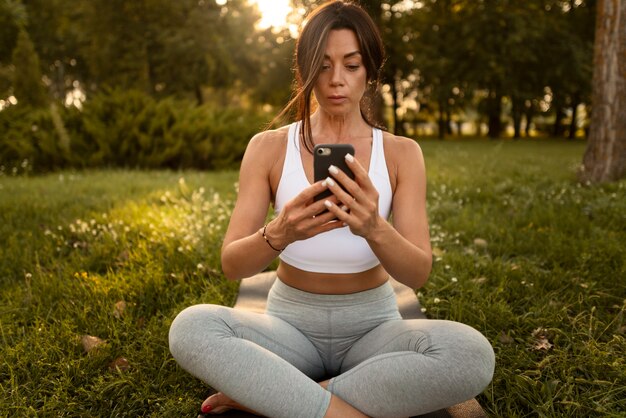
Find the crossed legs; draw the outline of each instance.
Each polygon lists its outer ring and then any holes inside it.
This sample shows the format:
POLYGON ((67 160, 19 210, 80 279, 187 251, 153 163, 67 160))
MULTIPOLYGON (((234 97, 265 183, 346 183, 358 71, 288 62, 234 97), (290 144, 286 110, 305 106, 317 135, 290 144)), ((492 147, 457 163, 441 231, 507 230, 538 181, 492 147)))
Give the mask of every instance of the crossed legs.
POLYGON ((225 399, 237 400, 232 405, 255 411, 259 414, 272 417, 307 417, 358 416, 393 417, 414 415, 431 411, 472 398, 486 387, 492 376, 494 364, 493 350, 485 338, 472 328, 455 322, 428 320, 392 320, 380 324, 357 341, 344 356, 340 374, 327 382, 317 383, 326 373, 323 362, 318 351, 304 334, 287 322, 275 317, 211 305, 199 305, 184 310, 174 321, 170 330, 170 348, 176 360, 184 369, 222 392, 225 399))

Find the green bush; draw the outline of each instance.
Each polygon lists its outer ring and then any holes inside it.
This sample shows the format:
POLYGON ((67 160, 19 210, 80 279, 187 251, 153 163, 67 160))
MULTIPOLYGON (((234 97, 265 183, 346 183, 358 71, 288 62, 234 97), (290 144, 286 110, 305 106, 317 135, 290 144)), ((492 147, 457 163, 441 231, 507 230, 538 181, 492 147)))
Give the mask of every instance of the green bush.
POLYGON ((242 109, 221 108, 210 104, 195 106, 192 102, 168 98, 158 101, 141 92, 114 90, 95 97, 85 105, 83 113, 83 130, 81 137, 94 148, 90 156, 89 165, 94 167, 109 166, 151 168, 185 168, 214 169, 231 168, 239 162, 250 138, 261 129, 268 117, 261 113, 242 109))
POLYGON ((26 106, 12 106, 0 112, 0 164, 4 171, 16 173, 25 171, 59 169, 69 166, 71 156, 62 150, 59 139, 54 127, 49 109, 45 108, 36 109, 26 106))
POLYGON ((0 162, 8 171, 28 160, 35 171, 47 171, 65 167, 80 168, 90 167, 167 168, 225 169, 236 167, 242 157, 249 139, 268 121, 269 116, 261 112, 238 108, 222 108, 214 104, 196 106, 192 102, 168 98, 158 101, 144 93, 137 91, 109 90, 95 96, 86 102, 82 110, 64 108, 61 112, 63 123, 70 137, 70 149, 67 153, 60 146, 59 136, 55 130, 49 109, 37 110, 21 106, 13 106, 0 113, 0 131, 5 132, 0 139, 0 162))

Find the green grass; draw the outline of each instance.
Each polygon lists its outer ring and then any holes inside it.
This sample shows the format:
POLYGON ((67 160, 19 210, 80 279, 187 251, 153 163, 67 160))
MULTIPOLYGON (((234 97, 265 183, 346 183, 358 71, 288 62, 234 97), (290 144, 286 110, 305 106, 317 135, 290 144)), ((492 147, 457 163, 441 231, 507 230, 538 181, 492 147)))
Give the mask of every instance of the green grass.
MULTIPOLYGON (((167 349, 167 331, 175 314, 188 305, 200 302, 233 304, 237 285, 224 279, 219 266, 219 246, 235 196, 236 173, 99 171, 55 174, 41 177, 0 177, 0 356, 0 416, 14 417, 109 416, 194 416, 207 388, 177 367, 167 349), (85 334, 105 339, 106 344, 86 354, 80 342, 85 334), (127 359, 129 367, 122 370, 110 366, 119 357, 127 359)), ((458 320, 476 327, 492 342, 498 359, 494 381, 478 399, 490 415, 506 417, 544 416, 553 417, 626 416, 626 181, 593 188, 575 183, 575 171, 584 150, 584 143, 559 141, 423 141, 429 179, 428 202, 435 262, 430 280, 419 295, 429 317, 458 320)))

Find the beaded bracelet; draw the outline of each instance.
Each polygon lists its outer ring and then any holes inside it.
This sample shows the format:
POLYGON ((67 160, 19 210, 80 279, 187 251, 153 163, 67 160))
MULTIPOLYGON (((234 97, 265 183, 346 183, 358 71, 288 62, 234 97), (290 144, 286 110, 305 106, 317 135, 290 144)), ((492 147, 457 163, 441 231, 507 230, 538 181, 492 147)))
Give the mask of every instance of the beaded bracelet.
POLYGON ((274 251, 281 252, 285 249, 278 249, 273 246, 270 242, 266 234, 266 231, 268 224, 265 224, 263 228, 262 235, 265 241, 274 251))

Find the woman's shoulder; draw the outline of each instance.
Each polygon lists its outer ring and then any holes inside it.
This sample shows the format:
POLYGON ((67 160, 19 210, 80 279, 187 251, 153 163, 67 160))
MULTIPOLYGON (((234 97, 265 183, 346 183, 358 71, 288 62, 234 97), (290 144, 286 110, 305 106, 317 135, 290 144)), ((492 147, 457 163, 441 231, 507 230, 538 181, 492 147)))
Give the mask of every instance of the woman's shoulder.
POLYGON ((424 159, 421 148, 416 140, 402 136, 400 136, 385 132, 384 135, 384 147, 385 157, 390 175, 390 179, 394 193, 398 190, 397 187, 401 184, 408 184, 412 188, 416 181, 424 181, 426 172, 424 159))
POLYGON ((416 140, 406 137, 393 134, 389 132, 383 132, 383 138, 385 150, 385 154, 392 156, 392 158, 398 162, 409 160, 414 160, 415 158, 422 159, 422 152, 421 148, 416 140))
POLYGON ((255 155, 259 154, 267 156, 275 155, 274 153, 284 149, 287 142, 288 133, 289 129, 289 125, 275 129, 265 130, 254 135, 248 144, 247 153, 255 155))
POLYGON ((254 135, 250 141, 250 144, 256 145, 273 146, 284 145, 287 139, 289 128, 289 124, 276 129, 271 129, 265 130, 254 135))

